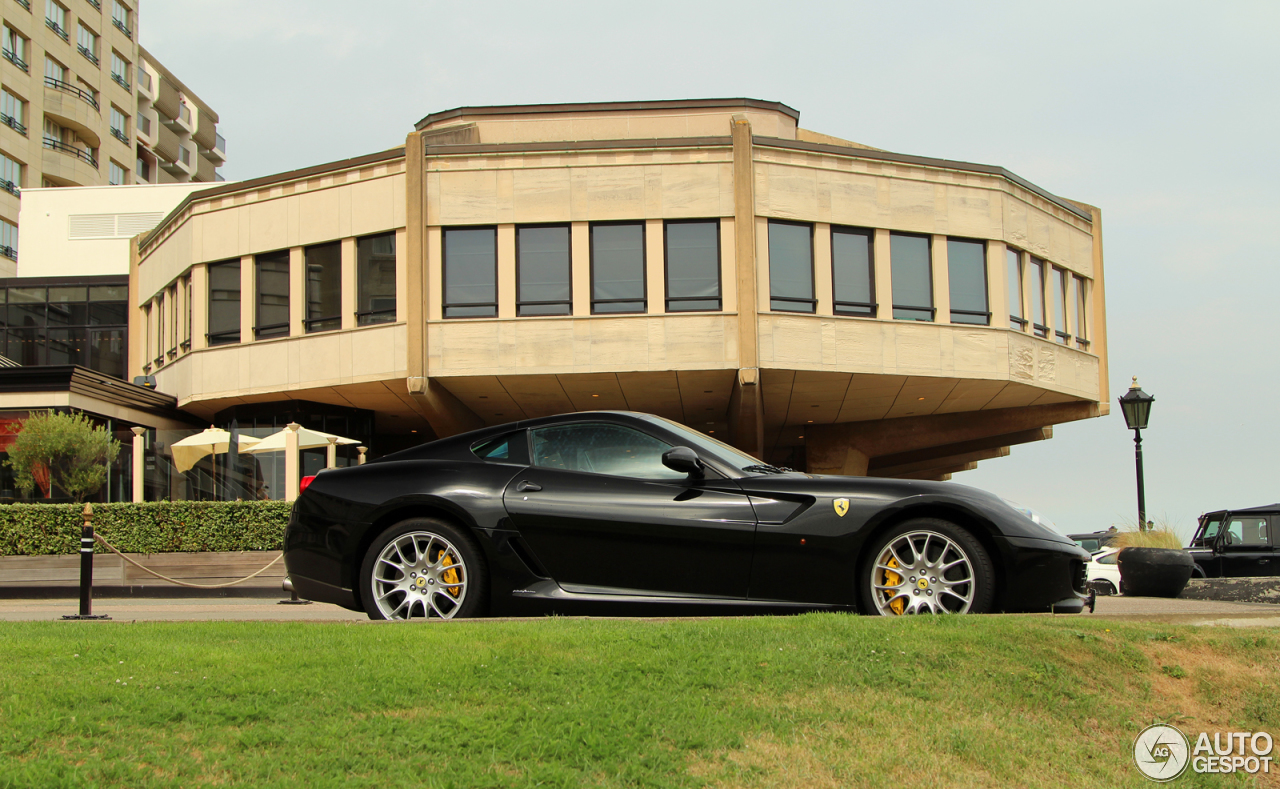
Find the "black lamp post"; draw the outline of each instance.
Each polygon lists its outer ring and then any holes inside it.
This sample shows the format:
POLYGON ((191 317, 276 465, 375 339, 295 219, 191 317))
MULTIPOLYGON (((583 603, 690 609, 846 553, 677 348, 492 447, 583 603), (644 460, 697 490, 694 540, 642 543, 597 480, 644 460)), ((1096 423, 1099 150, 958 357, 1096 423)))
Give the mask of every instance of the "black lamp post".
POLYGON ((1139 386, 1135 375, 1132 384, 1128 392, 1119 399, 1127 428, 1134 431, 1138 501, 1139 531, 1146 530, 1146 515, 1142 457, 1141 430, 1147 428, 1149 414, 1154 398, 1143 391, 1139 386))

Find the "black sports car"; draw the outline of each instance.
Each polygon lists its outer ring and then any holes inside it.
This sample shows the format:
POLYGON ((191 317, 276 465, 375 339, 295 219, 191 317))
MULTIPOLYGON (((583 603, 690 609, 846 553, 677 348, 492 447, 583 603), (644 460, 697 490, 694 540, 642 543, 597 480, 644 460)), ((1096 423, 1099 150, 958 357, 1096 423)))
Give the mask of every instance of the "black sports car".
POLYGON ((285 562, 294 587, 303 597, 365 611, 373 619, 548 614, 664 614, 842 609, 885 615, 937 612, 1040 611, 1079 612, 1084 602, 1086 552, 992 494, 951 483, 813 475, 775 468, 699 432, 656 416, 623 412, 590 412, 527 420, 442 439, 359 466, 330 470, 305 480, 285 535, 285 562))

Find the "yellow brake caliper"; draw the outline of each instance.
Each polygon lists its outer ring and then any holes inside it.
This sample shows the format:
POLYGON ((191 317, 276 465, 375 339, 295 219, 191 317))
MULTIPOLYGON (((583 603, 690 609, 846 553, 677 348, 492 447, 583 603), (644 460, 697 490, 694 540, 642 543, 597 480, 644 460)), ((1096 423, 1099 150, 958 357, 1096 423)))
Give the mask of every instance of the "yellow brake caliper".
MULTIPOLYGON (((902 576, 887 569, 883 571, 884 576, 883 583, 886 586, 897 586, 902 580, 902 576)), ((905 599, 900 597, 890 602, 889 607, 893 610, 895 614, 902 615, 905 609, 905 599)), ((891 557, 886 563, 887 566, 895 568, 899 566, 895 558, 891 557)))
MULTIPOLYGON (((443 581, 448 584, 454 584, 459 583, 459 577, 457 569, 447 569, 440 576, 443 581)), ((446 587, 447 593, 456 598, 460 595, 460 589, 457 587, 446 587)), ((447 554, 442 559, 442 566, 446 568, 452 567, 454 563, 447 554)))

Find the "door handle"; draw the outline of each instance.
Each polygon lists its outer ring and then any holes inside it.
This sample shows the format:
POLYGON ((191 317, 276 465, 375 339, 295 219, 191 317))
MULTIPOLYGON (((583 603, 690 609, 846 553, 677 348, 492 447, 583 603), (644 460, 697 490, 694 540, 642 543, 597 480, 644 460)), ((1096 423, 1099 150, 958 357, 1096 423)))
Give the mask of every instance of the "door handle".
POLYGON ((526 480, 517 484, 516 489, 517 492, 523 492, 538 491, 542 490, 542 486, 535 483, 530 482, 526 480))

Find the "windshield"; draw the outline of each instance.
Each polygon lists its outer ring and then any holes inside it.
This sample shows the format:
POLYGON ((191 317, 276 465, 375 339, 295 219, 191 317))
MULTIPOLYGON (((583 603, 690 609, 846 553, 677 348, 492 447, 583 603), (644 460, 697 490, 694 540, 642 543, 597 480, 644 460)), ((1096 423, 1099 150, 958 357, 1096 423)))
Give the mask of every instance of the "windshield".
POLYGON ((1202 516, 1200 528, 1197 534, 1191 542, 1191 546, 1198 547, 1208 547, 1214 541, 1217 536, 1224 518, 1223 513, 1219 513, 1202 516))
POLYGON ((746 473, 748 468, 762 466, 762 461, 712 437, 691 429, 686 426, 665 418, 648 414, 647 418, 662 422, 664 426, 680 434, 690 447, 704 450, 727 462, 739 471, 746 473))

